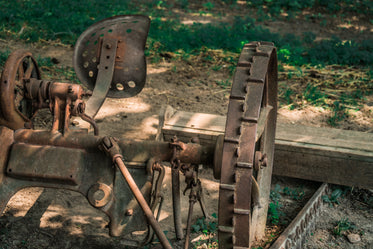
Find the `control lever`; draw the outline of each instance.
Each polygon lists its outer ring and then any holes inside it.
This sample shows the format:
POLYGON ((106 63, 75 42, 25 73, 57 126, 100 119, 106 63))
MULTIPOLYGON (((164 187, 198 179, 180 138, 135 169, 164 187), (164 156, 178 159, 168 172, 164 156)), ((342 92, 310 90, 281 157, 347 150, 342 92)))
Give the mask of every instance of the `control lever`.
POLYGON ((132 192, 142 209, 149 222, 156 234, 163 247, 167 249, 171 249, 172 247, 167 238, 163 232, 158 222, 154 216, 150 208, 142 194, 124 163, 120 148, 117 142, 118 140, 112 137, 104 137, 101 141, 99 148, 106 153, 106 155, 112 158, 113 162, 119 169, 124 177, 130 188, 132 192))

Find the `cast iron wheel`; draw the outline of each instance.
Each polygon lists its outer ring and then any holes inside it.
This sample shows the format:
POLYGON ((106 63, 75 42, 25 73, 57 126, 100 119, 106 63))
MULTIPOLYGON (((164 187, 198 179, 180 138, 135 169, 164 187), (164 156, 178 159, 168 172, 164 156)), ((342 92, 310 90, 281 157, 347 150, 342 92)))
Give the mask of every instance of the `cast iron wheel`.
MULTIPOLYGON (((276 50, 272 43, 262 42, 253 42, 245 45, 241 53, 233 81, 229 103, 224 139, 220 138, 222 145, 220 154, 221 162, 214 169, 221 167, 219 197, 219 248, 248 248, 254 239, 258 239, 264 235, 268 206, 272 169, 277 109, 277 59, 276 50)), ((215 158, 215 164, 219 161, 215 158)))
POLYGON ((25 98, 26 91, 25 84, 30 78, 40 79, 40 72, 35 59, 33 58, 31 53, 23 50, 17 50, 10 55, 5 63, 1 78, 0 95, 1 99, 0 106, 0 124, 4 125, 14 130, 27 127, 30 128, 32 125, 30 120, 35 115, 36 111, 32 104, 31 100, 25 98))

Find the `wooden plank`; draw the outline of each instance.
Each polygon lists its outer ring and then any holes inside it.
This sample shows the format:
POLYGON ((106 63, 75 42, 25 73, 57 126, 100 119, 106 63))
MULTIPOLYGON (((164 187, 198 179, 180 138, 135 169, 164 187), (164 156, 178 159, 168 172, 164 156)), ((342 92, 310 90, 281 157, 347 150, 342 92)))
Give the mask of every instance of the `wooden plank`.
MULTIPOLYGON (((330 183, 351 186, 373 189, 373 145, 373 133, 369 133, 329 128, 321 128, 287 124, 277 124, 275 147, 275 153, 273 174, 284 176, 330 183)), ((182 140, 187 141, 194 137, 199 137, 202 144, 214 144, 218 135, 224 133, 226 117, 218 115, 177 111, 174 115, 167 120, 164 120, 164 126, 161 130, 162 134, 166 141, 172 136, 176 134, 182 140)))

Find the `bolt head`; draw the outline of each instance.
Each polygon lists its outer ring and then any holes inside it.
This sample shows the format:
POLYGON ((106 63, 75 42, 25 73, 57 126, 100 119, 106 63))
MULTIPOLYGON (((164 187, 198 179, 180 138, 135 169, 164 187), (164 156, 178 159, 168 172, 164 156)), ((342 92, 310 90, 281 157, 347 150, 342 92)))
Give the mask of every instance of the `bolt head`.
POLYGON ((127 209, 125 213, 126 216, 132 216, 133 214, 133 209, 127 209))

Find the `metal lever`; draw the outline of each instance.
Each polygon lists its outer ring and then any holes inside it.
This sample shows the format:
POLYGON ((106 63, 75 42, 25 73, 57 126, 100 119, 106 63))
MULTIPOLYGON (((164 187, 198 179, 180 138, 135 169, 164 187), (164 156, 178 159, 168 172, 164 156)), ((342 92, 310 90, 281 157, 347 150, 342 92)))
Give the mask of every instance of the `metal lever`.
POLYGON ((101 148, 106 154, 112 158, 114 162, 121 172, 129 186, 132 192, 142 209, 149 222, 156 234, 163 247, 167 249, 171 249, 172 247, 153 214, 150 208, 127 168, 123 162, 123 157, 119 146, 115 138, 109 137, 104 137, 101 142, 100 150, 101 148))

